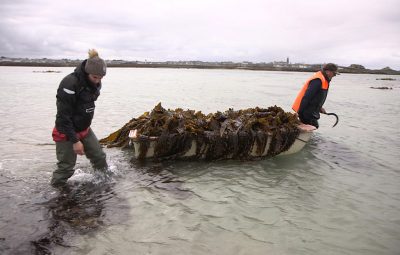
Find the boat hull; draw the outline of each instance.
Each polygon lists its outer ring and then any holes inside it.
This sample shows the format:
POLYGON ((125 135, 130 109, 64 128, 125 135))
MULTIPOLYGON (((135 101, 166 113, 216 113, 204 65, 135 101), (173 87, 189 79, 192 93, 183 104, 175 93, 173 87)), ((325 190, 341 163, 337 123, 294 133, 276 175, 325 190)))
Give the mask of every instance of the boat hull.
MULTIPOLYGON (((275 155, 275 156, 282 155, 288 155, 296 153, 302 149, 310 139, 315 128, 310 125, 302 124, 298 126, 300 131, 299 136, 295 140, 291 146, 287 150, 275 155)), ((134 157, 138 159, 140 157, 148 159, 154 158, 155 154, 155 149, 158 137, 147 137, 148 141, 149 141, 147 151, 145 155, 140 156, 141 143, 139 140, 138 135, 136 130, 131 130, 129 136, 133 150, 134 157)), ((202 148, 197 148, 197 144, 196 141, 192 141, 190 148, 186 152, 181 155, 177 156, 177 158, 187 159, 192 158, 201 159, 205 159, 205 154, 199 157, 195 156, 198 151, 206 151, 209 145, 205 144, 202 148)), ((267 141, 263 150, 258 150, 258 145, 255 141, 249 154, 249 158, 267 157, 268 152, 271 144, 271 136, 269 136, 267 141), (261 155, 257 151, 264 151, 261 155)), ((233 154, 224 155, 224 159, 230 159, 235 158, 233 154)))

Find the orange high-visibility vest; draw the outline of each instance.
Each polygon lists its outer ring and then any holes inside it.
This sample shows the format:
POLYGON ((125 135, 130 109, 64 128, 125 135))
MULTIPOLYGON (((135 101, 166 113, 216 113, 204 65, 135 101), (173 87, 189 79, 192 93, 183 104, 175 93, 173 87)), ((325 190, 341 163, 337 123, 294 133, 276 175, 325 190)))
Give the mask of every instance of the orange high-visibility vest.
POLYGON ((299 110, 301 102, 308 87, 311 81, 315 79, 320 79, 322 83, 322 89, 324 90, 328 90, 329 86, 329 84, 322 72, 323 71, 317 71, 312 77, 307 80, 298 94, 292 106, 292 108, 296 113, 299 110))

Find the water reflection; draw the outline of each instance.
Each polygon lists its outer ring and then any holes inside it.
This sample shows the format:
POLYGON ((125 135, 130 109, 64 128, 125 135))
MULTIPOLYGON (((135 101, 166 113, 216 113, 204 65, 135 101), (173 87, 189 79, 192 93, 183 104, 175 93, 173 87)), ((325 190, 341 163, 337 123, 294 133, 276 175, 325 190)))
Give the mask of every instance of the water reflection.
POLYGON ((52 250, 57 246, 66 247, 72 247, 64 237, 69 233, 74 232, 80 234, 86 234, 98 230, 103 224, 103 217, 104 201, 114 196, 113 183, 102 182, 100 183, 93 183, 90 182, 76 185, 70 185, 60 189, 58 196, 50 200, 43 205, 47 206, 49 222, 48 231, 36 240, 31 242, 33 246, 35 254, 52 254, 52 250))
POLYGON ((340 137, 338 141, 333 140, 316 134, 310 141, 307 145, 309 149, 309 152, 313 154, 315 159, 313 160, 318 160, 324 164, 329 166, 330 169, 343 169, 347 171, 360 172, 364 172, 371 168, 371 166, 375 166, 378 164, 373 160, 360 148, 354 147, 350 147, 344 143, 340 141, 340 139, 344 140, 347 138, 340 137))
POLYGON ((171 195, 175 198, 180 199, 186 199, 192 195, 191 191, 185 188, 185 183, 182 179, 180 175, 176 174, 177 164, 176 162, 156 162, 146 161, 148 162, 132 160, 131 163, 131 167, 135 170, 138 175, 141 186, 157 190, 171 195))

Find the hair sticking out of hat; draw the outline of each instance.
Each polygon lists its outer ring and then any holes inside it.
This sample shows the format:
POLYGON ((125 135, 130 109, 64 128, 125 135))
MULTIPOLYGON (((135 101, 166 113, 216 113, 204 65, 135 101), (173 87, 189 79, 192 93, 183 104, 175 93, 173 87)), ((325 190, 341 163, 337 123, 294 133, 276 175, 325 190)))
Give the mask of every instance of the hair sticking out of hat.
POLYGON ((97 49, 89 49, 88 54, 89 54, 89 58, 99 57, 99 55, 97 51, 95 50, 97 49))
POLYGON ((100 58, 98 53, 95 49, 91 49, 88 51, 89 57, 86 61, 85 67, 85 71, 86 73, 95 75, 104 76, 106 75, 106 64, 104 60, 100 58))

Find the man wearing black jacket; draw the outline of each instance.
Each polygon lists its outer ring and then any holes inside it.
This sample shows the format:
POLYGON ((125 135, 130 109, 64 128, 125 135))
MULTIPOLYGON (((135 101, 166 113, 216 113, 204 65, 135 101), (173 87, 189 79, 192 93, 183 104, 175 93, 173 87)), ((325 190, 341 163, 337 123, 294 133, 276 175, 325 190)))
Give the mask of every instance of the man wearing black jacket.
POLYGON ((57 111, 55 126, 52 134, 53 139, 56 143, 57 168, 53 173, 51 184, 56 187, 65 185, 67 181, 74 173, 74 167, 76 163, 77 155, 85 155, 90 161, 95 169, 102 170, 107 169, 106 155, 103 151, 94 133, 90 127, 94 114, 95 106, 95 102, 100 94, 101 82, 106 73, 106 65, 103 59, 100 58, 96 50, 89 50, 89 58, 85 60, 70 74, 65 77, 61 82, 57 91, 56 99, 57 111))
POLYGON ((321 71, 319 71, 306 81, 296 98, 293 104, 292 109, 298 113, 299 118, 302 123, 312 125, 317 128, 319 127, 318 120, 320 117, 320 113, 326 113, 325 109, 322 107, 327 97, 328 92, 330 83, 333 77, 337 75, 338 67, 334 63, 329 63, 324 65, 321 71))

